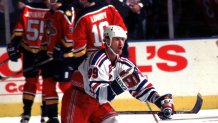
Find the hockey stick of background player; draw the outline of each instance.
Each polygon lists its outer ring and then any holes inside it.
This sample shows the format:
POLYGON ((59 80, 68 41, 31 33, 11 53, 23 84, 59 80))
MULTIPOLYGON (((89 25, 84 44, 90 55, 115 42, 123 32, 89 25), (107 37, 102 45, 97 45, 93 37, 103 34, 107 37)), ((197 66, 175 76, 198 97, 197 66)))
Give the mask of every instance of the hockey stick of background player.
MULTIPOLYGON (((176 110, 172 113, 177 114, 197 114, 200 110, 202 106, 203 102, 203 101, 202 97, 200 93, 197 94, 197 99, 195 104, 193 108, 191 109, 193 110, 176 110)), ((153 113, 155 114, 161 112, 159 111, 119 111, 120 114, 149 114, 153 113)))
POLYGON ((0 63, 0 67, 1 66, 9 61, 10 59, 9 58, 4 60, 0 63))
POLYGON ((36 68, 51 61, 54 59, 52 58, 50 58, 37 64, 25 69, 10 75, 5 77, 0 76, 0 80, 3 81, 7 79, 11 78, 21 73, 27 72, 36 68))

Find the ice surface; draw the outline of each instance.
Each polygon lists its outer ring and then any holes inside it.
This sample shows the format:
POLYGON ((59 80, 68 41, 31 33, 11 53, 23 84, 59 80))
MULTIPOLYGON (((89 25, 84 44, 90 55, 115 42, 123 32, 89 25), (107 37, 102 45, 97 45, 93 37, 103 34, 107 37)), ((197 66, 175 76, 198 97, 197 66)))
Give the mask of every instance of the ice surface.
MULTIPOLYGON (((218 123, 218 109, 214 109, 212 110, 199 110, 201 111, 197 114, 178 114, 172 116, 174 117, 170 120, 160 120, 158 117, 159 123, 218 123)), ((123 115, 119 115, 118 118, 119 123, 156 123, 156 122, 151 114, 121 114, 123 115)), ((0 117, 0 123, 19 123, 20 121, 20 117, 0 117)), ((38 116, 32 116, 29 123, 39 123, 40 119, 40 117, 38 116)))

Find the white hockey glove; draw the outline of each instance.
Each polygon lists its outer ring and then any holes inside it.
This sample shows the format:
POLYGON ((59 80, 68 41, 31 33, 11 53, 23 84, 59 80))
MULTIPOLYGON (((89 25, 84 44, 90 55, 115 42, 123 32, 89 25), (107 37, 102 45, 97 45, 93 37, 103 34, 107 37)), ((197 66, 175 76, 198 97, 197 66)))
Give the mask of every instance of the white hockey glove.
POLYGON ((113 80, 110 86, 115 94, 118 95, 132 87, 136 86, 140 81, 139 76, 137 69, 138 68, 133 68, 133 67, 128 69, 125 71, 123 71, 119 74, 121 75, 118 75, 114 81, 113 80))
POLYGON ((174 103, 172 98, 172 94, 166 94, 164 95, 159 97, 155 102, 155 103, 161 110, 162 111, 158 113, 159 118, 163 120, 171 119, 172 114, 173 116, 174 108, 174 103))

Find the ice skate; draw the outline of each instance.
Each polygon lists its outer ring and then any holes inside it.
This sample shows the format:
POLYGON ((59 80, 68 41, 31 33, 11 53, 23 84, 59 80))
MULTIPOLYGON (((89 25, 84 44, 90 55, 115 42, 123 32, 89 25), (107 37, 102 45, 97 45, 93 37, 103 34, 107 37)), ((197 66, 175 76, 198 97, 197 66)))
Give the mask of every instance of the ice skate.
POLYGON ((22 115, 20 123, 28 123, 30 118, 30 115, 22 115))
POLYGON ((50 119, 45 123, 60 123, 58 118, 56 117, 50 119))

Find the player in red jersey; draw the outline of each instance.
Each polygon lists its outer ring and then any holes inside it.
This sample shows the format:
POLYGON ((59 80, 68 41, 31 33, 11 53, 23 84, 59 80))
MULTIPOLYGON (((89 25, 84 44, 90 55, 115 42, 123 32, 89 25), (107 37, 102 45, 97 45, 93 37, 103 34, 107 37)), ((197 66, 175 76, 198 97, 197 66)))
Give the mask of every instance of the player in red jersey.
MULTIPOLYGON (((92 0, 79 0, 79 3, 85 8, 77 13, 75 26, 73 34, 74 45, 73 56, 79 57, 83 55, 87 50, 87 55, 100 49, 104 48, 103 39, 103 32, 106 26, 113 24, 118 25, 127 30, 122 18, 118 12, 113 6, 101 1, 95 2, 92 0)), ((86 100, 88 96, 85 92, 84 89, 83 81, 81 73, 79 71, 75 71, 72 77, 73 81, 72 82, 72 87, 65 92, 62 99, 61 120, 62 123, 87 123, 88 121, 97 123, 112 118, 110 121, 113 120, 113 116, 117 115, 117 114, 110 105, 106 103, 100 106, 98 102, 94 99, 89 98, 86 100), (86 103, 90 103, 90 108, 85 104, 86 103), (87 114, 83 114, 84 110, 87 114)), ((81 62, 79 61, 82 57, 76 59, 73 64, 76 68, 81 62)))
POLYGON ((45 95, 45 101, 47 110, 47 114, 49 118, 50 119, 46 122, 49 123, 59 123, 58 116, 58 95, 56 91, 56 86, 58 81, 60 89, 64 92, 71 86, 70 79, 71 81, 71 75, 73 71, 69 66, 70 60, 69 58, 60 58, 58 54, 57 55, 56 50, 66 53, 71 52, 72 46, 72 32, 74 24, 75 14, 74 7, 71 5, 73 4, 67 5, 63 2, 59 2, 56 0, 52 1, 50 0, 50 10, 45 16, 45 32, 44 41, 42 44, 43 49, 45 49, 44 53, 45 54, 41 56, 50 57, 54 57, 54 60, 43 66, 47 68, 47 71, 51 72, 53 76, 47 76, 43 78, 43 92, 45 95), (60 6, 59 7, 60 4, 65 4, 60 6))
MULTIPOLYGON (((38 55, 40 51, 40 44, 43 37, 44 32, 43 27, 44 29, 44 17, 48 9, 46 5, 47 5, 47 1, 43 0, 42 2, 38 3, 31 3, 30 5, 26 5, 23 9, 22 13, 17 23, 12 36, 11 43, 8 44, 7 49, 10 60, 14 61, 18 61, 16 60, 21 57, 21 52, 23 56, 23 69, 26 69, 31 67, 36 63, 38 59, 38 55)), ((36 93, 37 87, 39 80, 39 69, 35 69, 27 72, 24 72, 25 81, 23 91, 23 111, 22 116, 21 123, 28 123, 29 120, 31 115, 31 111, 34 100, 36 93)), ((44 123, 44 120, 40 121, 44 123)))

